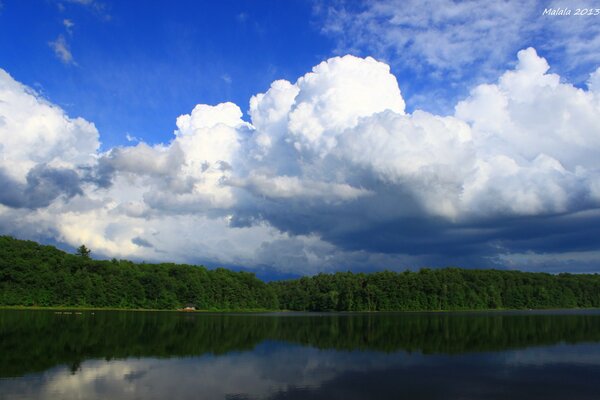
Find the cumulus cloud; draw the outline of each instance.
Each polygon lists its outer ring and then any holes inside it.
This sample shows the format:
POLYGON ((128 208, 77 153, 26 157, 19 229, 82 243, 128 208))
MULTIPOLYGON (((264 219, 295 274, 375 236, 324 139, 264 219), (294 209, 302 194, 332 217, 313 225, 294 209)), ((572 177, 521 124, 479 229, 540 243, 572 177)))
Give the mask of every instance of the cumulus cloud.
POLYGON ((4 70, 0 70, 0 149, 2 156, 0 160, 0 169, 17 181, 24 183, 35 167, 41 165, 55 169, 75 169, 79 166, 95 165, 99 146, 99 135, 94 125, 81 118, 69 118, 63 110, 40 97, 31 89, 17 82, 4 70))
POLYGON ((530 253, 532 262, 543 270, 540 259, 561 266, 566 260, 581 259, 589 269, 597 254, 600 217, 592 212, 600 205, 600 104, 597 69, 589 78, 587 89, 575 87, 550 72, 546 61, 532 48, 519 51, 515 67, 501 74, 497 81, 473 87, 468 96, 456 104, 454 115, 442 116, 419 110, 408 113, 398 84, 388 65, 372 59, 350 56, 330 58, 294 82, 279 80, 250 100, 249 121, 244 121, 240 107, 234 104, 200 105, 176 119, 176 129, 169 143, 150 145, 142 142, 101 153, 98 148, 98 133, 91 123, 69 117, 4 72, 0 73, 0 134, 2 138, 0 178, 6 189, 0 197, 0 217, 3 221, 22 220, 24 215, 39 228, 35 233, 16 223, 10 233, 21 230, 28 236, 47 234, 74 246, 84 243, 99 255, 272 268, 299 273, 348 268, 405 268, 425 265, 512 266, 530 253))

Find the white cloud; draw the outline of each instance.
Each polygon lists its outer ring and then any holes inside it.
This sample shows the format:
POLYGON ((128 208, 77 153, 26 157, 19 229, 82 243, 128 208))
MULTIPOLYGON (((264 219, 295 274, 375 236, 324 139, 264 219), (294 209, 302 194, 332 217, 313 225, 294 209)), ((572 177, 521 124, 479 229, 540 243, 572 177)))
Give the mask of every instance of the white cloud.
POLYGON ((557 75, 547 74, 548 66, 544 59, 538 57, 532 48, 519 52, 519 62, 515 70, 506 72, 496 85, 482 85, 472 91, 471 96, 457 105, 455 115, 471 124, 476 135, 476 145, 481 156, 470 184, 464 185, 464 196, 470 204, 474 197, 494 195, 487 201, 498 207, 504 203, 506 208, 518 213, 562 212, 576 207, 583 197, 590 196, 595 202, 599 199, 593 189, 598 178, 596 172, 600 166, 597 155, 600 148, 600 115, 595 94, 561 83, 557 75), (520 200, 511 204, 510 198, 520 200), (505 200, 499 202, 498 195, 505 200))
POLYGON ((333 58, 316 66, 313 71, 300 78, 296 84, 299 90, 293 109, 290 111, 288 127, 293 136, 297 141, 293 144, 297 147, 313 149, 319 147, 321 152, 330 152, 336 145, 336 139, 344 130, 356 126, 360 118, 369 116, 377 112, 389 110, 402 114, 405 106, 395 77, 391 74, 388 66, 369 57, 362 59, 351 56, 333 58))
POLYGON ((95 163, 96 158, 99 147, 99 135, 93 123, 87 121, 81 118, 69 118, 63 110, 40 97, 31 89, 17 82, 6 72, 0 69, 0 149, 2 156, 0 160, 0 167, 5 169, 13 178, 23 181, 28 171, 37 164, 47 164, 54 167, 73 168, 78 165, 89 165, 95 163))
POLYGON ((109 7, 104 3, 96 0, 60 0, 62 1, 57 3, 57 4, 60 11, 65 11, 65 5, 62 3, 68 3, 87 8, 93 12, 99 17, 105 20, 109 20, 112 18, 108 11, 109 11, 109 7))
POLYGON ((76 65, 72 54, 69 48, 69 45, 66 40, 64 35, 60 34, 55 40, 48 43, 48 44, 53 50, 58 58, 65 64, 71 64, 76 65))
POLYGON ((578 84, 584 82, 588 73, 600 63, 600 25, 593 20, 574 16, 554 16, 542 15, 545 8, 570 8, 574 14, 576 8, 596 8, 597 4, 587 1, 576 3, 569 1, 524 0, 492 2, 483 7, 480 1, 428 0, 374 0, 360 3, 345 0, 314 8, 322 26, 322 31, 337 43, 337 51, 342 54, 349 53, 374 56, 390 63, 399 77, 404 90, 409 93, 408 102, 411 109, 424 108, 433 111, 450 112, 454 100, 464 96, 466 87, 493 79, 510 65, 516 52, 523 47, 534 46, 552 60, 554 68, 578 84))
POLYGON ((600 206, 600 101, 597 90, 598 70, 589 78, 589 91, 564 82, 532 48, 519 52, 516 67, 503 73, 496 82, 476 86, 456 107, 454 116, 440 116, 423 111, 406 114, 400 89, 388 66, 371 58, 337 57, 322 63, 295 82, 275 81, 266 93, 258 94, 250 99, 250 122, 243 121, 241 109, 235 104, 201 105, 176 119, 177 128, 170 142, 151 146, 143 142, 99 153, 97 129, 85 120, 72 119, 3 72, 0 76, 0 134, 2 138, 1 165, 14 188, 12 197, 1 197, 0 218, 10 231, 37 238, 46 234, 72 245, 84 243, 100 255, 261 267, 267 265, 282 270, 307 273, 350 266, 399 268, 472 260, 511 260, 510 255, 548 253, 544 239, 562 230, 555 252, 587 254, 598 246, 593 240, 579 244, 573 239, 596 229, 570 217, 600 206), (29 199, 39 187, 53 189, 50 197, 29 199), (28 211, 15 206, 20 200, 27 203, 28 211), (69 189, 60 185, 68 179, 74 182, 69 189))
POLYGON ((465 66, 478 62, 485 69, 503 60, 507 52, 520 40, 523 32, 529 28, 526 23, 537 11, 536 2, 531 0, 504 2, 498 2, 482 7, 480 2, 474 1, 456 2, 451 0, 435 1, 401 1, 370 1, 357 8, 352 4, 333 5, 326 9, 327 17, 323 30, 338 37, 341 51, 364 47, 381 56, 390 55, 394 59, 417 68, 421 65, 459 72, 465 66))
POLYGON ((63 21, 63 25, 65 26, 66 31, 70 34, 72 34, 73 26, 74 28, 75 24, 72 20, 68 19, 64 19, 63 21))
POLYGON ((232 83, 232 79, 230 75, 228 74, 223 74, 222 76, 221 74, 221 78, 226 84, 230 84, 232 83))
POLYGON ((128 142, 132 142, 136 143, 142 141, 141 139, 128 133, 126 133, 125 137, 128 142))
POLYGON ((196 399, 201 391, 203 399, 220 399, 234 397, 259 398, 271 398, 293 388, 315 388, 344 373, 386 368, 393 366, 408 366, 418 364, 422 359, 417 353, 408 358, 402 352, 399 357, 391 358, 389 354, 377 353, 336 352, 309 347, 287 346, 270 349, 268 358, 258 349, 254 351, 233 351, 225 354, 175 358, 131 358, 124 360, 84 360, 75 374, 63 365, 32 376, 31 381, 25 384, 20 380, 13 379, 3 383, 7 399, 23 397, 31 398, 44 396, 68 399, 83 397, 90 399, 117 397, 126 392, 130 397, 149 399, 162 399, 166 397, 181 399, 196 399))
POLYGON ((319 198, 334 201, 352 200, 370 194, 367 190, 355 188, 347 184, 340 184, 306 180, 302 180, 297 177, 282 176, 270 177, 262 175, 251 174, 248 178, 241 180, 232 179, 227 182, 228 184, 246 189, 258 196, 263 196, 275 199, 304 199, 319 198))
POLYGON ((590 91, 596 93, 600 93, 600 66, 595 72, 591 74, 590 78, 588 81, 588 86, 590 91))

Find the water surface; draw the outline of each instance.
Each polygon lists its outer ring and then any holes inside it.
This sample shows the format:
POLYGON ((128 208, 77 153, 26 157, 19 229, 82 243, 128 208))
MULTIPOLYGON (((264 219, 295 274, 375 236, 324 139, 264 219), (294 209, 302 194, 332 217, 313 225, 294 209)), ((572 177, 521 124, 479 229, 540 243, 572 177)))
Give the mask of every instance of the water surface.
POLYGON ((0 399, 386 399, 600 399, 600 311, 479 313, 291 314, 210 314, 155 312, 105 312, 57 313, 53 311, 0 311, 0 399))

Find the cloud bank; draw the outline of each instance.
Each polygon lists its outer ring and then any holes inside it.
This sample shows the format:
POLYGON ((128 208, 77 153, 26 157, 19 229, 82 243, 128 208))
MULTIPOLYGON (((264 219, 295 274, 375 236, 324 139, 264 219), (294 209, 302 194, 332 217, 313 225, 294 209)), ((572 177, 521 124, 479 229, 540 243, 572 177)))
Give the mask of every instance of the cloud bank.
POLYGON ((321 63, 295 82, 274 81, 266 92, 251 97, 247 121, 238 105, 226 102, 215 106, 201 104, 177 119, 173 137, 168 143, 152 145, 143 142, 100 152, 97 128, 81 118, 72 118, 0 69, 0 181, 4 189, 0 197, 0 226, 3 232, 21 237, 57 241, 73 246, 84 243, 99 255, 155 260, 169 260, 275 269, 296 274, 341 269, 404 268, 458 264, 468 267, 506 266, 545 270, 597 270, 599 254, 600 148, 600 68, 590 76, 587 89, 578 88, 549 73, 547 61, 530 48, 519 52, 515 68, 502 73, 496 82, 474 86, 467 97, 456 104, 454 115, 441 116, 418 110, 407 114, 401 91, 388 65, 369 57, 338 56, 321 63))
POLYGON ((512 61, 516 52, 524 47, 532 46, 543 52, 555 64, 552 66, 578 84, 582 84, 591 68, 600 64, 600 25, 594 21, 576 16, 558 16, 544 15, 544 9, 570 9, 573 15, 577 9, 597 8, 597 3, 586 1, 577 3, 551 0, 519 0, 495 2, 484 7, 477 1, 431 0, 372 0, 361 2, 341 0, 337 2, 317 5, 314 13, 322 20, 322 32, 333 40, 339 54, 373 55, 390 63, 411 95, 408 99, 411 107, 451 112, 454 100, 466 95, 465 81, 470 86, 495 79, 512 61))

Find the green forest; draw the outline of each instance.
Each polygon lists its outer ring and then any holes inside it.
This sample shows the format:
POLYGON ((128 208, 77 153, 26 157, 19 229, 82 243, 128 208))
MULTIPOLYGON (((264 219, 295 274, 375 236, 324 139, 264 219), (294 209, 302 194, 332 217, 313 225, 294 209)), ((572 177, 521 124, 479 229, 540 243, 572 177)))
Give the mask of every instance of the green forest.
POLYGON ((45 306, 152 309, 178 309, 190 304, 198 309, 215 310, 278 309, 278 302, 273 288, 255 277, 253 273, 235 272, 221 268, 210 270, 205 267, 167 263, 157 264, 135 263, 123 260, 93 260, 83 246, 78 249, 78 255, 68 254, 53 247, 3 236, 0 240, 0 305, 45 306))
POLYGON ((361 273, 341 272, 266 283, 257 278, 253 273, 232 271, 222 268, 210 269, 200 266, 165 263, 158 264, 136 263, 125 260, 93 260, 86 246, 81 246, 75 255, 51 247, 2 235, 0 239, 0 306, 79 307, 136 309, 177 309, 190 305, 200 310, 373 311, 483 310, 492 309, 600 308, 600 274, 553 274, 497 270, 476 270, 456 268, 434 269, 425 268, 418 271, 361 273))

